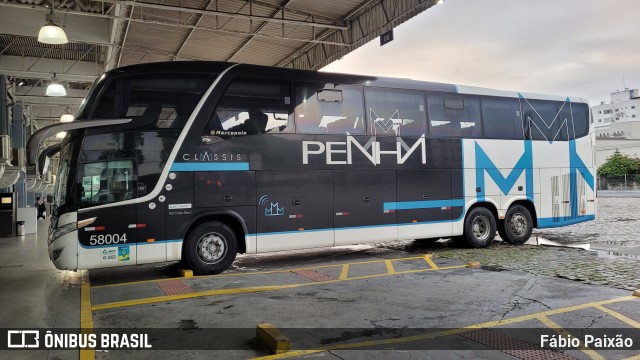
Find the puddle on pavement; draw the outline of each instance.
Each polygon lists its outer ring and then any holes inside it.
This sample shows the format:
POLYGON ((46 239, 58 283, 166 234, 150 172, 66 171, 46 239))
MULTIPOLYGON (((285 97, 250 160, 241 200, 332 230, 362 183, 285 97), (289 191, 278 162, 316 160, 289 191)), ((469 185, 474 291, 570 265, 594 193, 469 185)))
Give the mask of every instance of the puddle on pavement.
POLYGON ((549 240, 539 236, 533 236, 524 244, 530 245, 547 246, 564 247, 573 248, 577 248, 585 250, 591 250, 591 244, 587 242, 579 243, 560 242, 558 241, 549 240))
POLYGON ((628 241, 611 241, 599 242, 592 245, 590 242, 580 242, 578 243, 565 240, 558 240, 560 241, 551 240, 538 236, 532 236, 525 244, 529 245, 548 246, 572 248, 576 248, 589 251, 600 257, 615 259, 625 258, 626 259, 640 260, 640 254, 634 254, 630 252, 623 252, 618 249, 605 249, 598 247, 601 245, 613 245, 616 247, 628 247, 632 249, 636 247, 635 244, 629 244, 628 241))
POLYGON ((612 259, 616 259, 623 258, 635 260, 640 260, 640 255, 630 254, 615 251, 611 251, 595 249, 594 248, 593 252, 597 253, 598 256, 612 259))

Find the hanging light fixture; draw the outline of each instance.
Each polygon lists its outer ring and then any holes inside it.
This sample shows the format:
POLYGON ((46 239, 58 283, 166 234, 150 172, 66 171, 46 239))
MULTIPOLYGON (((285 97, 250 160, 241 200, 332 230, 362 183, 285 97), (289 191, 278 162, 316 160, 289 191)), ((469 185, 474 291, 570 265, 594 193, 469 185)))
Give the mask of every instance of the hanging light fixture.
POLYGON ((59 83, 56 76, 55 72, 51 82, 48 86, 45 92, 46 96, 56 96, 54 97, 67 96, 66 91, 63 85, 59 83))
POLYGON ((67 122, 72 122, 74 119, 74 115, 71 114, 68 105, 67 107, 62 115, 59 121, 64 123, 67 122))
POLYGON ((51 44, 56 45, 69 43, 65 32, 59 25, 58 17, 54 14, 53 9, 53 1, 50 9, 50 13, 46 15, 45 20, 46 22, 41 28, 38 35, 38 41, 42 43, 51 44))

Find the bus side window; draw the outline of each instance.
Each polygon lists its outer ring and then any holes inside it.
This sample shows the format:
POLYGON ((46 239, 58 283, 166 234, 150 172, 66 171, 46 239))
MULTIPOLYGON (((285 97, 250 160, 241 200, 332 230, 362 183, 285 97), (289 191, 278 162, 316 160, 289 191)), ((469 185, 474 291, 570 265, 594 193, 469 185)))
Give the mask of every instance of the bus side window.
POLYGON ((202 134, 203 137, 214 136, 231 137, 267 133, 286 133, 292 131, 291 100, 289 83, 256 79, 238 79, 230 84, 225 91, 202 134))
POLYGON ((425 102, 424 93, 417 91, 376 88, 367 88, 365 93, 367 122, 372 134, 378 136, 421 136, 426 133, 425 106, 425 102))
POLYGON ((520 140, 524 139, 524 133, 525 129, 521 113, 519 100, 516 98, 499 98, 485 97, 481 99, 483 125, 485 137, 493 139, 507 139, 520 140))
POLYGON ((315 84, 298 84, 295 89, 296 99, 295 113, 296 117, 296 128, 299 133, 324 134, 365 134, 363 106, 363 88, 359 86, 343 85, 330 83, 326 84, 315 84))
POLYGON ((436 95, 428 95, 427 100, 431 135, 436 137, 469 138, 478 138, 481 134, 481 127, 480 102, 478 96, 466 96, 448 95, 444 96, 436 95))
POLYGON ((570 133, 570 139, 579 138, 587 135, 589 131, 589 108, 587 104, 581 103, 572 103, 571 105, 572 109, 573 127, 575 129, 575 133, 570 133))
POLYGON ((530 130, 530 140, 542 140, 551 142, 556 141, 566 141, 568 132, 570 128, 571 115, 569 102, 548 101, 540 100, 525 100, 523 103, 523 110, 525 115, 528 116, 528 123, 530 130))

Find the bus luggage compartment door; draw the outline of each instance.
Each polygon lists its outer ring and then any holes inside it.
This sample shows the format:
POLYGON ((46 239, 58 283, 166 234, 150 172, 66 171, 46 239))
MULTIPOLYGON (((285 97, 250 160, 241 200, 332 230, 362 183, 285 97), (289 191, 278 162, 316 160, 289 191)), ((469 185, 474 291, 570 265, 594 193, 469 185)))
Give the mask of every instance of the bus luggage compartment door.
POLYGON ((261 171, 256 173, 257 189, 257 251, 262 252, 334 246, 333 223, 333 177, 331 171, 315 170, 306 172, 296 171, 261 171))
POLYGON ((452 203, 452 169, 430 169, 428 170, 397 170, 397 205, 398 239, 411 239, 448 237, 452 235, 452 218, 453 214, 452 203))
POLYGON ((340 245, 397 240, 396 212, 392 211, 384 211, 384 203, 392 203, 396 201, 396 185, 395 170, 381 170, 361 171, 347 170, 347 171, 334 171, 334 211, 335 245, 340 245))

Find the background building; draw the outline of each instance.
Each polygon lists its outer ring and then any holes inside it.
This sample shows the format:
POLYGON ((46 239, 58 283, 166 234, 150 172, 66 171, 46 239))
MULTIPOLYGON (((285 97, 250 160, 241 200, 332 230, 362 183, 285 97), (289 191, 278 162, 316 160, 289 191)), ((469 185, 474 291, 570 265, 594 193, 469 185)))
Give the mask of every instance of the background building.
POLYGON ((611 103, 603 102, 599 105, 592 107, 595 128, 597 137, 635 139, 640 139, 640 92, 636 89, 626 89, 622 91, 617 91, 611 94, 611 103))

